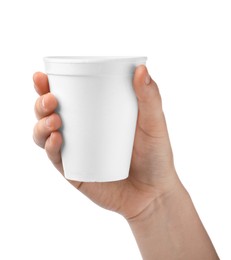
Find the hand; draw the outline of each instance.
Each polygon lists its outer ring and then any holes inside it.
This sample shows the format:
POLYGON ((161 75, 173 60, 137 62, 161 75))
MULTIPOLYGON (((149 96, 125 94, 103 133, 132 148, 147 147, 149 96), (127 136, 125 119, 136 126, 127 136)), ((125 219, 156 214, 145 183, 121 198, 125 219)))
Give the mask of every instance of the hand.
MULTIPOLYGON (((127 220, 135 237, 144 260, 155 259, 206 259, 215 260, 219 259, 214 248, 212 243, 201 222, 189 195, 179 180, 174 167, 173 156, 168 135, 167 127, 162 109, 161 100, 157 85, 149 76, 146 67, 142 65, 137 68, 134 75, 133 84, 138 101, 138 117, 129 177, 125 180, 105 183, 89 183, 73 181, 68 181, 87 196, 93 201, 104 208, 115 211, 123 215, 127 220)), ((62 138, 58 130, 61 126, 61 118, 54 112, 58 104, 54 96, 49 92, 49 88, 47 76, 42 73, 35 73, 34 78, 35 88, 40 96, 36 102, 35 107, 35 111, 38 121, 34 129, 34 139, 37 144, 45 149, 50 159, 58 170, 63 174, 63 169, 60 152, 62 142, 62 138)))
MULTIPOLYGON (((173 157, 166 124, 162 108, 160 93, 156 84, 149 75, 146 67, 142 65, 136 69, 134 76, 133 85, 138 101, 138 105, 139 111, 129 176, 126 180, 104 183, 89 183, 73 181, 68 181, 97 204, 107 209, 120 213, 127 219, 133 219, 152 210, 156 200, 170 193, 180 182, 176 174, 173 161, 173 157)), ((62 137, 58 130, 61 126, 61 120, 59 115, 55 114, 55 110, 58 104, 56 99, 49 91, 48 77, 44 74, 39 72, 34 74, 33 78, 36 90, 40 96, 37 100, 35 106, 35 111, 38 121, 34 128, 33 138, 36 144, 45 149, 48 156, 54 165, 62 174, 64 173, 62 163, 60 151, 62 143, 62 137)))

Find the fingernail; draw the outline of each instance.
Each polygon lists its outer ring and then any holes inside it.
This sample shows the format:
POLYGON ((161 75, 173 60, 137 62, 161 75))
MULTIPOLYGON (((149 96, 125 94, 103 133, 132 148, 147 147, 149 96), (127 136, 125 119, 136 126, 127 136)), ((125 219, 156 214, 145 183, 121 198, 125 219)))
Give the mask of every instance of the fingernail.
POLYGON ((145 84, 148 85, 151 83, 151 78, 149 74, 147 73, 145 80, 145 84))

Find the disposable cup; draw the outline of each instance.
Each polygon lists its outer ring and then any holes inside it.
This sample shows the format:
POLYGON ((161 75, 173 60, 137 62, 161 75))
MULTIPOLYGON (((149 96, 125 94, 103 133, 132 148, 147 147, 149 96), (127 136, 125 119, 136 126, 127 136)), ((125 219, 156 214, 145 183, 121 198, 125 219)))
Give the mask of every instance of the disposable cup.
POLYGON ((61 153, 64 170, 64 174, 67 179, 85 182, 104 182, 121 180, 128 177, 133 147, 136 125, 138 110, 137 100, 133 88, 132 82, 135 69, 138 65, 145 64, 147 57, 88 57, 78 56, 68 57, 61 56, 57 57, 44 57, 45 68, 48 78, 51 93, 57 98, 59 105, 57 111, 62 120, 62 127, 60 130, 63 137, 63 142, 61 153))

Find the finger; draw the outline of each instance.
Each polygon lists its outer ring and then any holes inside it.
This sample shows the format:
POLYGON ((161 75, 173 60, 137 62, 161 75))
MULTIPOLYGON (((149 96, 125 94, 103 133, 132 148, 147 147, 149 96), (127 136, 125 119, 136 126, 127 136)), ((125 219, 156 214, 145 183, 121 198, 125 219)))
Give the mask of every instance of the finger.
POLYGON ((42 95, 48 93, 50 91, 49 88, 48 78, 47 75, 41 72, 36 72, 33 76, 34 85, 35 89, 39 95, 42 95))
POLYGON ((145 66, 141 65, 136 69, 133 80, 133 84, 134 88, 138 101, 138 107, 139 111, 138 120, 138 126, 146 133, 151 136, 157 136, 167 132, 167 129, 163 112, 162 107, 162 103, 161 98, 157 84, 152 80, 145 66))
POLYGON ((38 98, 35 104, 35 108, 34 108, 37 119, 40 119, 49 115, 53 113, 57 107, 58 103, 56 99, 51 93, 48 93, 43 95, 38 98))
POLYGON ((40 119, 37 123, 34 128, 33 135, 34 140, 37 145, 43 148, 44 148, 46 140, 50 135, 53 132, 58 130, 61 126, 61 121, 60 117, 56 114, 53 113, 53 114, 47 117, 40 119))
MULTIPOLYGON (((53 131, 46 141, 45 145, 45 149, 48 156, 51 161, 58 171, 63 175, 64 175, 64 171, 63 167, 61 154, 62 140, 62 136, 60 132, 57 131, 53 131)), ((82 182, 70 180, 67 179, 75 188, 80 189, 82 182)))
POLYGON ((51 161, 54 165, 62 174, 64 173, 63 168, 61 156, 62 137, 60 132, 56 131, 54 133, 53 131, 46 141, 45 145, 45 149, 48 156, 51 161))

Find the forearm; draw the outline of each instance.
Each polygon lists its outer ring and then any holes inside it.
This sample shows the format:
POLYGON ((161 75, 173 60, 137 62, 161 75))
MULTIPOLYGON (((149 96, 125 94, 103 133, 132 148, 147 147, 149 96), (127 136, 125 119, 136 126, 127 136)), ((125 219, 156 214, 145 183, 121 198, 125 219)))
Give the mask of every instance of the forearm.
POLYGON ((153 260, 157 259, 172 260, 174 259, 179 260, 183 259, 186 260, 212 260, 219 259, 212 244, 210 239, 201 222, 190 197, 181 184, 180 183, 178 188, 166 195, 157 199, 144 211, 138 216, 133 219, 128 220, 130 226, 133 232, 144 260, 153 260))

